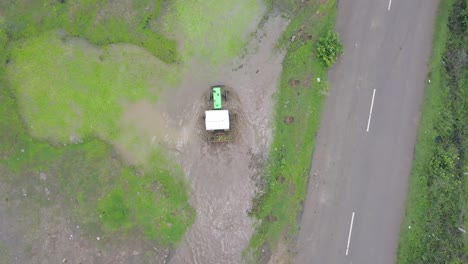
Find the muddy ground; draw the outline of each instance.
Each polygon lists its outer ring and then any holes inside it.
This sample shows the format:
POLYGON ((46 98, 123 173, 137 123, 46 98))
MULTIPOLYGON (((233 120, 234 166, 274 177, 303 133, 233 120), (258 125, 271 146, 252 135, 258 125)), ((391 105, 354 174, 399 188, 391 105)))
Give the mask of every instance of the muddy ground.
POLYGON ((204 264, 241 263, 241 255, 253 232, 253 220, 248 215, 257 182, 268 153, 268 147, 272 139, 272 116, 274 99, 273 95, 278 86, 284 53, 275 49, 275 45, 289 22, 279 15, 270 15, 262 28, 258 30, 246 49, 244 56, 224 65, 214 67, 199 61, 193 61, 188 68, 181 86, 177 89, 168 91, 163 95, 157 108, 163 111, 167 129, 175 133, 164 135, 165 143, 173 147, 173 153, 182 166, 191 186, 191 203, 196 209, 196 221, 187 233, 179 248, 171 254, 170 263, 195 263, 204 264), (207 91, 211 85, 224 84, 230 88, 233 100, 228 100, 225 106, 234 110, 239 115, 235 124, 235 136, 233 142, 226 144, 208 144, 204 130, 202 116, 207 107, 207 91), (176 104, 173 98, 177 98, 176 104))
MULTIPOLYGON (((21 182, 7 180, 0 183, 0 263, 182 263, 218 264, 227 263, 242 263, 241 256, 254 230, 253 221, 248 215, 256 185, 268 153, 268 147, 272 138, 271 124, 274 99, 273 95, 278 86, 284 53, 275 49, 275 44, 289 22, 279 15, 270 15, 261 28, 257 30, 242 56, 222 65, 210 65, 201 60, 193 59, 185 69, 180 87, 166 90, 156 105, 146 102, 139 102, 129 106, 123 116, 123 124, 130 125, 141 131, 140 135, 150 144, 166 146, 172 155, 182 166, 191 188, 191 203, 197 211, 196 221, 187 233, 177 249, 173 251, 154 247, 152 243, 139 240, 120 241, 97 234, 91 237, 83 232, 57 198, 54 193, 58 179, 54 175, 39 172, 21 177, 21 182), (234 109, 239 116, 235 124, 236 137, 232 143, 219 145, 211 145, 207 143, 202 116, 207 107, 206 95, 210 85, 224 84, 230 87, 233 100, 225 105, 234 109)), ((12 179, 4 169, 0 165, 0 173, 6 179, 12 179)), ((124 157, 131 161, 131 157, 124 157)))

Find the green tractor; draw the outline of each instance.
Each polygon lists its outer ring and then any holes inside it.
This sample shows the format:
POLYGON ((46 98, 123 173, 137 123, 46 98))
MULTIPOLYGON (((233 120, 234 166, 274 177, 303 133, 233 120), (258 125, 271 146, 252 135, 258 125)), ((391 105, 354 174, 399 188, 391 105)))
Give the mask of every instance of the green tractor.
POLYGON ((228 142, 232 140, 231 129, 231 122, 235 116, 228 112, 230 111, 223 108, 223 99, 227 102, 229 95, 229 91, 225 89, 225 86, 221 86, 212 86, 210 94, 210 103, 212 103, 212 109, 205 111, 205 117, 204 115, 205 125, 206 131, 210 132, 208 139, 208 143, 217 143, 228 142))

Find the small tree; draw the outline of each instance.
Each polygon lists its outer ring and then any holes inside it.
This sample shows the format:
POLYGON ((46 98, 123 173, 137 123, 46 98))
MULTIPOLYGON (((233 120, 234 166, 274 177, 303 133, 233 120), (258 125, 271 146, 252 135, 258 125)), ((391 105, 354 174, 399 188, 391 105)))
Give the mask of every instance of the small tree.
POLYGON ((335 63, 338 56, 343 53, 343 47, 339 38, 339 36, 335 31, 329 30, 326 35, 322 37, 318 40, 317 49, 317 55, 319 59, 321 59, 324 64, 328 67, 335 63))

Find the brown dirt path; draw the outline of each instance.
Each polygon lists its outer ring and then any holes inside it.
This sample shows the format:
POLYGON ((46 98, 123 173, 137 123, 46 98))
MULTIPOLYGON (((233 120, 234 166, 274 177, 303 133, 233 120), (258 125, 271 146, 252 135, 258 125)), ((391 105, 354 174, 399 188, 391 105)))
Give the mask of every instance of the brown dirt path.
POLYGON ((241 252, 247 245, 253 230, 253 220, 246 214, 251 207, 251 202, 255 192, 255 183, 259 176, 263 162, 267 157, 268 147, 272 137, 271 122, 273 107, 273 95, 278 85, 284 53, 276 50, 274 46, 289 22, 278 15, 271 15, 247 47, 244 56, 224 65, 215 66, 193 60, 185 70, 184 77, 179 89, 165 91, 153 111, 145 111, 144 122, 139 122, 141 128, 146 128, 154 134, 152 138, 163 139, 162 143, 168 146, 182 166, 191 186, 191 202, 197 213, 196 221, 187 233, 183 241, 171 258, 171 263, 241 263, 241 252), (236 129, 239 133, 234 142, 224 145, 210 146, 206 141, 202 118, 203 112, 206 105, 206 93, 210 85, 226 84, 238 100, 231 102, 231 106, 237 108, 239 116, 236 129), (163 120, 163 126, 153 126, 154 121, 151 113, 157 115, 157 120, 163 120))

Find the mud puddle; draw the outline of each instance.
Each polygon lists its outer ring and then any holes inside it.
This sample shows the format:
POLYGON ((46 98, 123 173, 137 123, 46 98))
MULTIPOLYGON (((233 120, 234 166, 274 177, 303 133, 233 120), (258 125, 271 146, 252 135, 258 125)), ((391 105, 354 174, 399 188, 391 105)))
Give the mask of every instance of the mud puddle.
MULTIPOLYGON (((268 148, 272 138, 271 124, 273 107, 273 94, 278 86, 284 53, 275 50, 275 45, 289 22, 279 15, 270 15, 263 27, 259 29, 246 50, 245 55, 225 65, 215 66, 194 60, 186 69, 181 86, 177 89, 165 91, 158 103, 158 113, 166 123, 162 126, 147 126, 157 137, 164 139, 162 143, 174 149, 173 154, 182 166, 191 186, 191 204, 195 207, 197 214, 195 223, 188 231, 179 247, 170 258, 170 263, 195 263, 204 264, 241 263, 242 252, 247 246, 253 231, 253 221, 248 214, 255 191, 255 183, 261 171, 263 162, 267 158, 268 148), (206 93, 210 86, 223 84, 229 87, 239 99, 237 109, 239 115, 236 124, 237 137, 233 142, 221 145, 207 144, 202 118, 206 105, 206 93)), ((144 115, 150 124, 151 115, 144 115)), ((141 122, 140 127, 144 128, 147 122, 141 122)))

